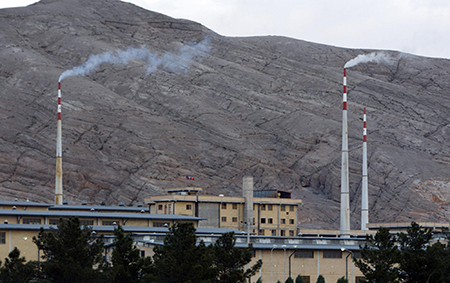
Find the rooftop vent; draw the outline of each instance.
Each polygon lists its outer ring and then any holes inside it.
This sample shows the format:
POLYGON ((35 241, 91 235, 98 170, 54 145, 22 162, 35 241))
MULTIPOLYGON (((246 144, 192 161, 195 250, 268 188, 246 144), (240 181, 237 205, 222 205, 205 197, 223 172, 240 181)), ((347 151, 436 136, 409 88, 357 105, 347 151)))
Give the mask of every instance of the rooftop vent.
POLYGON ((83 201, 82 200, 81 205, 87 205, 87 201, 83 201))
POLYGON ((105 206, 106 205, 105 201, 102 201, 100 205, 105 206))
POLYGON ((63 205, 68 205, 68 201, 67 200, 63 200, 63 205))
POLYGON ((137 205, 137 207, 143 207, 143 203, 142 202, 138 202, 137 205))
POLYGON ((15 206, 13 206, 12 209, 15 210, 18 208, 15 206))
POLYGON ((4 220, 4 224, 8 224, 8 220, 4 220))
POLYGON ((123 207, 124 206, 125 206, 124 202, 119 202, 119 206, 123 207))

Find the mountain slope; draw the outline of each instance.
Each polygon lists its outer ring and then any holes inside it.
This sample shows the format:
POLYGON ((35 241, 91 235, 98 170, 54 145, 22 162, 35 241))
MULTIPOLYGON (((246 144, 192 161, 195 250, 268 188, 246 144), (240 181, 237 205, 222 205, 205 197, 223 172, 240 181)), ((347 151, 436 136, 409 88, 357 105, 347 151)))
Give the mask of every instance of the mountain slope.
MULTIPOLYGON (((340 191, 342 68, 346 61, 370 50, 351 50, 280 37, 229 38, 221 36, 195 22, 175 19, 115 0, 48 0, 23 8, 0 10, 0 61, 0 195, 6 199, 29 197, 37 201, 52 202, 54 189, 57 89, 58 78, 64 71, 85 63, 91 55, 131 48, 145 48, 158 55, 173 54, 178 65, 162 65, 147 73, 148 63, 138 59, 126 64, 103 64, 85 76, 73 76, 62 80, 62 104, 64 195, 71 203, 82 201, 132 204, 152 194, 161 194, 164 188, 189 185, 199 186, 212 194, 240 195, 242 178, 246 173, 254 176, 256 189, 279 189, 292 191, 295 196, 305 199, 299 221, 303 227, 337 227, 340 191), (181 60, 180 49, 187 47, 192 56, 190 61, 181 60), (207 42, 209 49, 197 50, 188 46, 207 42), (187 183, 185 175, 195 176, 195 180, 187 183)), ((369 178, 371 222, 390 221, 442 221, 448 216, 447 199, 444 189, 449 183, 450 148, 447 141, 450 136, 449 119, 449 60, 427 58, 389 52, 394 59, 392 64, 362 64, 348 70, 350 177, 352 228, 359 228, 362 132, 362 108, 367 107, 368 119, 369 178)))

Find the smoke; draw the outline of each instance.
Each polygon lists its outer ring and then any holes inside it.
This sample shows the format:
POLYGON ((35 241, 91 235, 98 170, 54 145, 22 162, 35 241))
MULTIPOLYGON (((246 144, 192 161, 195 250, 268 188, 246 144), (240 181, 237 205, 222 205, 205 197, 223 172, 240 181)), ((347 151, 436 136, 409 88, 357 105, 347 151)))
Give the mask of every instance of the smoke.
POLYGON ((209 52, 210 48, 210 40, 207 38, 194 45, 183 45, 178 51, 174 53, 167 52, 163 54, 157 54, 143 47, 139 48, 135 48, 131 47, 125 50, 109 51, 101 54, 91 55, 86 62, 69 70, 64 71, 59 78, 59 82, 68 77, 75 76, 84 76, 96 70, 99 65, 106 63, 118 65, 125 65, 134 60, 138 60, 144 62, 147 75, 155 71, 160 67, 165 67, 172 71, 185 70, 189 68, 190 61, 204 52, 209 52))
POLYGON ((366 63, 370 62, 379 63, 392 64, 390 63, 394 60, 393 59, 388 53, 382 52, 372 52, 374 53, 365 54, 361 54, 349 61, 345 64, 344 68, 350 68, 355 66, 361 63, 366 63))

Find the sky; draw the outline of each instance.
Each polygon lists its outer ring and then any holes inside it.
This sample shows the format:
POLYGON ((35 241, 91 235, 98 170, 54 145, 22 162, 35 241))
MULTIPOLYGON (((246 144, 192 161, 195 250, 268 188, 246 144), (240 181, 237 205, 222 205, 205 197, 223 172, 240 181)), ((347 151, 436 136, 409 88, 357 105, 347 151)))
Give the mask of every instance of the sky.
MULTIPOLYGON (((382 50, 394 50, 424 56, 450 59, 450 0, 290 0, 126 0, 146 9, 164 14, 174 18, 188 19, 200 23, 213 31, 225 36, 251 36, 272 35, 285 36, 317 43, 349 48, 358 48, 382 50)), ((0 8, 15 6, 25 6, 36 2, 36 0, 0 0, 0 8)))

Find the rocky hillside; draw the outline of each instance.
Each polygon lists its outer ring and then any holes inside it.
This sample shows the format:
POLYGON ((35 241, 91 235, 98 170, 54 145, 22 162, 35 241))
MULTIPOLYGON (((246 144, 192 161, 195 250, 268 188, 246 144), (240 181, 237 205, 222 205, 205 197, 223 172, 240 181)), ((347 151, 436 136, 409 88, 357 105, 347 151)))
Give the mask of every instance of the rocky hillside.
MULTIPOLYGON (((299 218, 302 227, 319 227, 336 228, 339 222, 341 135, 342 68, 347 61, 371 50, 351 50, 280 37, 233 38, 221 36, 193 21, 175 19, 116 0, 44 0, 24 8, 0 10, 0 198, 7 200, 18 198, 50 203, 54 201, 57 93, 58 79, 62 73, 88 61, 91 55, 128 50, 145 50, 146 56, 115 64, 103 63, 84 75, 70 76, 62 80, 63 177, 65 199, 74 204, 81 201, 134 204, 153 194, 162 194, 164 188, 191 185, 201 187, 210 194, 240 195, 242 178, 246 173, 254 176, 256 189, 279 189, 291 191, 304 201, 299 218), (186 175, 194 176, 196 180, 186 181, 186 175)), ((381 64, 369 63, 357 65, 348 71, 350 177, 352 228, 358 228, 360 207, 363 107, 367 107, 370 207, 370 221, 447 221, 449 196, 447 191, 450 175, 449 119, 450 95, 450 61, 388 52, 393 61, 381 64)))

